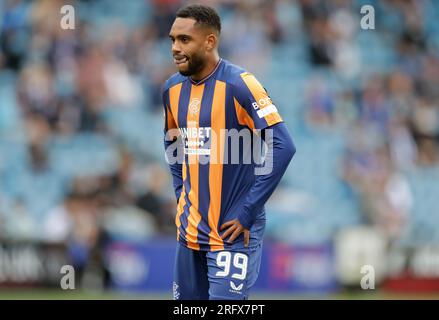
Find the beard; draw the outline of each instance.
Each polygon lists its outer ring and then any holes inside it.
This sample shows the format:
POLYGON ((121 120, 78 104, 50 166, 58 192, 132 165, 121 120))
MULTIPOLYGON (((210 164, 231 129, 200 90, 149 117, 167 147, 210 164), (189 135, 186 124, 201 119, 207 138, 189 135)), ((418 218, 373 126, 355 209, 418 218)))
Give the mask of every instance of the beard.
POLYGON ((179 71, 181 75, 186 76, 191 76, 198 73, 199 72, 203 69, 206 63, 205 59, 200 55, 198 54, 193 54, 188 60, 188 66, 187 70, 183 71, 179 71))

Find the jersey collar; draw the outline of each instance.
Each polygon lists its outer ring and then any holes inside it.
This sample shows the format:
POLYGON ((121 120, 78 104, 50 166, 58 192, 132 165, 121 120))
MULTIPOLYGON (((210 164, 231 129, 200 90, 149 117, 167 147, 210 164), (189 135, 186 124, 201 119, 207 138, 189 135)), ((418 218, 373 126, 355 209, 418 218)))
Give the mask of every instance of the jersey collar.
POLYGON ((198 81, 194 81, 190 76, 188 77, 190 81, 193 85, 199 85, 203 83, 208 79, 216 72, 220 65, 222 61, 222 59, 221 57, 213 71, 208 75, 202 79, 198 81))

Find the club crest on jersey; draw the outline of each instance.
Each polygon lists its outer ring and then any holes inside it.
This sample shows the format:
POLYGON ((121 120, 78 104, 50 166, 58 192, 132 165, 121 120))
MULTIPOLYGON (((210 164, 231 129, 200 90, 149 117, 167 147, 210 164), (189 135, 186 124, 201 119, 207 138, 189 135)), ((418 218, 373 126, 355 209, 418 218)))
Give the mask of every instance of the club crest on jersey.
POLYGON ((196 98, 192 99, 189 105, 189 111, 192 116, 194 116, 199 112, 200 108, 200 99, 196 98))

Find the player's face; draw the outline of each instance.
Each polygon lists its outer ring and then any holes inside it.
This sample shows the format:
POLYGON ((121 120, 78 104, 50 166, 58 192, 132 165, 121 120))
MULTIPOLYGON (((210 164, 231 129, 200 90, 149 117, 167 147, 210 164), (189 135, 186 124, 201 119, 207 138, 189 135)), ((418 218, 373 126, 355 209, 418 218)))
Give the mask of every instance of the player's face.
POLYGON ((174 62, 177 66, 180 73, 185 76, 190 76, 196 74, 202 70, 206 64, 206 40, 208 34, 205 29, 195 25, 195 20, 188 18, 176 18, 171 29, 169 36, 172 42, 172 53, 174 58, 174 62))

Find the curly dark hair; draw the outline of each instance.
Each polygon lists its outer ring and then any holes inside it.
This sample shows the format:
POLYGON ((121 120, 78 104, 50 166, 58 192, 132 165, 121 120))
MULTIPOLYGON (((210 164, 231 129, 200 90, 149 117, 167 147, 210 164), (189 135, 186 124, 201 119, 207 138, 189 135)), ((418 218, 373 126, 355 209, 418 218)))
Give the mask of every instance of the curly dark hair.
POLYGON ((176 17, 183 18, 190 18, 195 20, 197 24, 203 26, 212 28, 218 32, 218 35, 221 31, 221 23, 220 18, 217 12, 212 8, 208 6, 202 5, 198 5, 190 5, 182 8, 177 12, 176 17))

